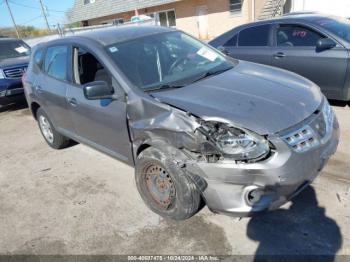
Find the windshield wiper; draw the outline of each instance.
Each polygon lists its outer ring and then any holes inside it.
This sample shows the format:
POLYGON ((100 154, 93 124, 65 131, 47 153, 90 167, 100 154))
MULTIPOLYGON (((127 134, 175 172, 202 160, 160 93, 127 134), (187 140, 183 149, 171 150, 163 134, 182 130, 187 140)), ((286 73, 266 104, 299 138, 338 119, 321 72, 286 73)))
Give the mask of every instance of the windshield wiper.
POLYGON ((194 83, 209 77, 211 76, 220 74, 233 68, 234 67, 227 67, 222 69, 212 70, 208 71, 203 74, 202 74, 198 77, 194 79, 191 83, 194 83))
POLYGON ((185 85, 168 84, 167 84, 163 84, 152 88, 145 89, 145 92, 157 91, 159 90, 168 89, 172 89, 181 88, 185 86, 185 85))

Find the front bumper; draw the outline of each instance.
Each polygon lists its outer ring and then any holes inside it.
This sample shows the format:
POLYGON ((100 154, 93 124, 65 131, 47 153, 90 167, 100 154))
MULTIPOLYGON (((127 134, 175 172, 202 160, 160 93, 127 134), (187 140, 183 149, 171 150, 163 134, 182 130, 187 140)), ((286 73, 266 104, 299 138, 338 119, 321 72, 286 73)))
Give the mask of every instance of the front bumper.
POLYGON ((212 163, 204 162, 198 162, 192 165, 187 166, 189 173, 201 173, 201 177, 205 180, 206 186, 202 193, 208 207, 214 212, 225 213, 235 216, 250 216, 258 212, 275 209, 282 205, 297 194, 313 181, 322 169, 331 155, 335 153, 339 140, 340 131, 337 119, 334 117, 333 127, 328 141, 313 148, 306 152, 300 153, 293 150, 279 137, 275 137, 269 140, 277 147, 275 153, 268 159, 261 162, 250 164, 242 163, 238 164, 232 161, 212 163), (252 190, 255 190, 261 194, 260 200, 252 204, 247 197, 252 190))
POLYGON ((19 101, 23 100, 25 99, 24 95, 24 91, 21 79, 1 79, 0 82, 0 105, 5 105, 19 101))

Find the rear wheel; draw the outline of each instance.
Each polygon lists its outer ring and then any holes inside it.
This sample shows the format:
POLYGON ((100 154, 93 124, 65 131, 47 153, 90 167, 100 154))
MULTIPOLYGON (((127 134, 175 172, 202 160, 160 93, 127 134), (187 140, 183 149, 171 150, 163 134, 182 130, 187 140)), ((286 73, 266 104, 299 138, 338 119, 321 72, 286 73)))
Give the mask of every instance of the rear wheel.
POLYGON ((57 132, 43 109, 39 108, 37 111, 36 115, 39 127, 42 134, 46 141, 52 148, 57 149, 61 149, 66 147, 69 145, 70 141, 69 139, 62 135, 57 132))
POLYGON ((159 150, 155 148, 151 147, 144 150, 138 157, 135 170, 135 177, 138 190, 143 200, 150 209, 156 213, 164 217, 179 220, 187 219, 196 214, 200 207, 201 196, 195 185, 185 172, 177 165, 175 159, 159 150))

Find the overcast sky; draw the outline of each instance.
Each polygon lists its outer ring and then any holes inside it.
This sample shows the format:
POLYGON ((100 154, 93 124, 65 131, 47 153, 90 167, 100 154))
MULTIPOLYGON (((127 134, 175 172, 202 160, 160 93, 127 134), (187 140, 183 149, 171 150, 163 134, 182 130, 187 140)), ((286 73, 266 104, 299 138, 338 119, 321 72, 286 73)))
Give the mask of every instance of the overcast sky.
MULTIPOLYGON (((38 0, 8 0, 8 1, 16 22, 19 25, 30 25, 42 28, 46 27, 45 21, 41 13, 40 5, 38 0)), ((65 11, 70 8, 74 5, 74 0, 42 0, 44 4, 47 8, 48 18, 50 26, 59 23, 65 23, 65 11)), ((12 21, 7 8, 4 0, 0 0, 0 27, 6 27, 13 26, 12 21)))

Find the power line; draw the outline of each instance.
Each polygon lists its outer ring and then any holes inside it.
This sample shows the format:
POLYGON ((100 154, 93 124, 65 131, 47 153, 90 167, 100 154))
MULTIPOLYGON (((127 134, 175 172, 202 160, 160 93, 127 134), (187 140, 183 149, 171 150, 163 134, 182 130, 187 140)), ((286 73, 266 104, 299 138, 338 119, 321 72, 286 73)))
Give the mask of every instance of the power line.
POLYGON ((39 0, 42 12, 42 14, 44 17, 48 30, 51 31, 48 21, 47 17, 43 4, 42 0, 39 0))
MULTIPOLYGON (((25 4, 15 2, 12 0, 10 0, 11 3, 15 5, 28 8, 32 9, 41 10, 41 8, 39 7, 30 6, 25 4)), ((57 10, 51 9, 47 9, 48 11, 61 13, 65 13, 67 11, 57 10)))
POLYGON ((40 18, 42 18, 42 15, 38 15, 40 16, 37 16, 31 19, 24 22, 18 24, 24 24, 24 25, 31 22, 40 18))
POLYGON ((17 38, 20 38, 17 26, 13 15, 11 9, 9 5, 8 0, 5 0, 5 2, 7 6, 9 12, 13 23, 14 25, 15 30, 17 35, 17 38))

